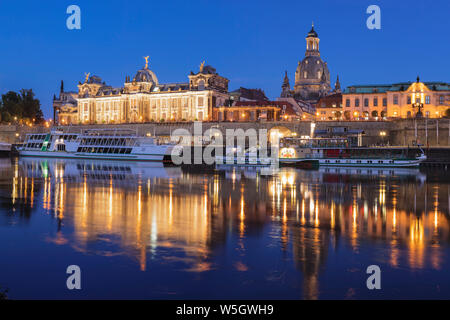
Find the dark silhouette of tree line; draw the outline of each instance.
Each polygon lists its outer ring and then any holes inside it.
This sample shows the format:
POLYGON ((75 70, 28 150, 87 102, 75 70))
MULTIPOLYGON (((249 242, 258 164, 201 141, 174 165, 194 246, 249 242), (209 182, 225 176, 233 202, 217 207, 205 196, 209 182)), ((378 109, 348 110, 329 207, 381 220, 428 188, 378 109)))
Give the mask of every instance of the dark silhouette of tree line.
POLYGON ((32 89, 22 89, 18 92, 10 91, 5 94, 2 94, 0 104, 0 117, 1 122, 6 123, 16 122, 21 123, 40 123, 44 121, 43 113, 41 109, 40 101, 34 97, 35 95, 32 89))

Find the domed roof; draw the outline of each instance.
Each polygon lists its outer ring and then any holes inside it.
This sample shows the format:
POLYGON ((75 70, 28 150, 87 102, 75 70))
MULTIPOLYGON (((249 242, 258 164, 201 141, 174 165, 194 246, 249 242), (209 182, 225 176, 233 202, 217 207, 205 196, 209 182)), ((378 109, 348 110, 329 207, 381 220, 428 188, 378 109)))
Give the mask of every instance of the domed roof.
POLYGON ((312 24, 312 27, 310 31, 308 32, 307 37, 313 37, 317 38, 318 36, 317 32, 314 29, 314 24, 312 24))
POLYGON ((306 56, 299 64, 297 68, 297 72, 299 75, 299 79, 306 80, 306 79, 315 80, 321 80, 325 77, 325 81, 329 80, 329 72, 326 62, 325 64, 319 56, 306 56))
POLYGON ((147 68, 143 68, 143 69, 138 70, 134 78, 133 77, 133 81, 140 82, 151 82, 155 84, 156 85, 158 84, 158 80, 154 72, 147 68))

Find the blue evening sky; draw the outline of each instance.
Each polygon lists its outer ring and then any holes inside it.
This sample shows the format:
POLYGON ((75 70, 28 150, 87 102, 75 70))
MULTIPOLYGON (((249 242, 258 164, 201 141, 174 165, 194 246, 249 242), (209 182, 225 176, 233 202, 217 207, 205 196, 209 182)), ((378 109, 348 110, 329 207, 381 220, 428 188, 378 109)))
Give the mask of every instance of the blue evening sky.
POLYGON ((186 82, 189 71, 197 69, 201 61, 205 60, 230 80, 230 91, 239 87, 262 88, 271 99, 278 97, 285 69, 287 70, 293 87, 296 63, 304 57, 305 37, 313 22, 321 40, 320 47, 322 58, 328 63, 333 84, 338 73, 342 85, 388 83, 403 81, 414 81, 418 73, 423 81, 449 81, 450 61, 449 23, 450 1, 446 0, 370 0, 258 1, 248 0, 210 1, 198 0, 94 1, 90 0, 24 1, 0 1, 0 93, 23 88, 32 88, 40 100, 46 117, 52 117, 52 96, 59 91, 60 79, 64 80, 66 89, 75 91, 78 81, 83 81, 85 72, 98 75, 111 86, 121 86, 126 75, 133 76, 144 63, 143 56, 150 55, 150 67, 156 74, 160 82, 186 82), (381 30, 369 30, 366 26, 366 7, 375 3, 381 7, 381 30), (71 3, 81 7, 81 30, 67 30, 66 25, 66 9, 71 3))

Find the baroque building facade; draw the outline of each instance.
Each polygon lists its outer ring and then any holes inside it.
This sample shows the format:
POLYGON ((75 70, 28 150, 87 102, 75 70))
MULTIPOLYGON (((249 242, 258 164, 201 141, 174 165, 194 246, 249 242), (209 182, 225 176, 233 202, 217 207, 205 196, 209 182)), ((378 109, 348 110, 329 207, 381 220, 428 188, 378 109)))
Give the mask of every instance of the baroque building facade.
POLYGON ((447 115, 445 114, 450 107, 450 84, 443 82, 422 82, 421 82, 418 76, 416 82, 407 82, 384 85, 355 85, 347 87, 342 94, 343 110, 343 115, 345 120, 382 120, 400 118, 410 118, 415 117, 418 111, 417 105, 421 104, 421 111, 423 116, 427 118, 440 118, 447 115))
POLYGON ((85 124, 134 123, 156 121, 160 122, 169 121, 207 121, 212 119, 213 108, 224 105, 229 98, 228 89, 228 79, 219 75, 212 66, 201 64, 198 73, 191 72, 188 76, 189 82, 181 83, 160 83, 154 72, 148 68, 148 57, 146 57, 146 65, 138 71, 132 79, 127 76, 123 87, 116 88, 108 85, 98 76, 87 74, 83 83, 78 83, 78 93, 70 95, 76 102, 72 101, 70 106, 63 100, 67 94, 62 89, 59 97, 54 99, 55 120, 59 124, 85 124))

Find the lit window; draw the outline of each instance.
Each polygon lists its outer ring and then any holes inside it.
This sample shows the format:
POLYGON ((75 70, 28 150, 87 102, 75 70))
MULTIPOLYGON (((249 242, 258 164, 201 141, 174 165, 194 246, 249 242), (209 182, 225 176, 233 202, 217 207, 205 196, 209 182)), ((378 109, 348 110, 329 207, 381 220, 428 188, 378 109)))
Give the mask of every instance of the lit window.
POLYGON ((393 103, 394 105, 398 105, 398 95, 394 95, 393 99, 393 103))

